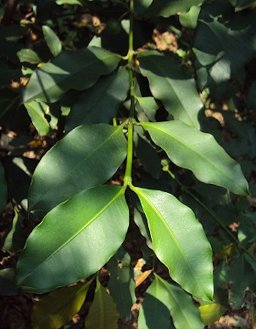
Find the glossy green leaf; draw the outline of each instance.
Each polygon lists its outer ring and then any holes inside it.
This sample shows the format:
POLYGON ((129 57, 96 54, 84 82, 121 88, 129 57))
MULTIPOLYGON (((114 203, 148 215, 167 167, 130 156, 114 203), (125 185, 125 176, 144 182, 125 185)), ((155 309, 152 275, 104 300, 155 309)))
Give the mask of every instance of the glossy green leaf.
POLYGON ((5 173, 4 168, 1 162, 0 163, 0 213, 3 210, 6 204, 7 198, 7 188, 6 184, 5 173))
POLYGON ((104 287, 97 281, 97 285, 93 302, 89 310, 88 316, 86 317, 85 324, 85 329, 118 329, 117 321, 119 316, 116 309, 116 306, 111 297, 106 291, 104 287))
POLYGON ((124 194, 124 187, 107 186, 99 186, 79 193, 69 200, 56 207, 46 215, 43 221, 32 232, 28 239, 24 250, 19 259, 17 267, 18 271, 17 277, 18 285, 27 291, 45 292, 58 287, 66 285, 91 275, 100 269, 113 255, 121 245, 125 237, 129 222, 128 208, 125 201, 124 194))
POLYGON ((42 61, 38 55, 34 50, 30 49, 22 49, 17 52, 17 56, 19 57, 20 62, 26 62, 32 64, 37 64, 41 62, 43 62, 42 61))
POLYGON ((205 0, 171 0, 173 1, 167 0, 154 0, 147 13, 151 15, 158 16, 169 17, 169 16, 177 14, 181 12, 185 12, 187 11, 193 6, 201 4, 205 0))
POLYGON ((117 310, 123 320, 131 320, 131 311, 132 305, 136 302, 135 289, 135 283, 133 279, 133 270, 131 264, 131 260, 129 254, 121 247, 116 254, 111 259, 108 264, 108 269, 110 274, 110 278, 108 283, 108 287, 111 296, 116 304, 117 310))
POLYGON ((44 296, 40 298, 39 302, 35 303, 31 313, 33 329, 58 329, 68 322, 80 309, 83 304, 89 288, 90 282, 86 284, 79 284, 74 286, 61 288, 54 291, 49 294, 44 296))
POLYGON ((202 329, 204 326, 200 319, 199 313, 190 296, 180 288, 170 284, 163 280, 159 276, 155 275, 155 279, 146 292, 146 295, 142 305, 142 315, 140 311, 138 322, 139 324, 139 329, 156 329, 158 328, 165 329, 173 328, 170 319, 170 313, 171 315, 176 329, 182 329, 186 328, 191 329, 202 329), (146 326, 144 325, 140 326, 144 322, 146 322, 146 326))
POLYGON ((77 0, 56 0, 56 3, 59 5, 66 5, 64 4, 71 5, 82 5, 81 1, 77 0))
POLYGON ((44 157, 42 158, 33 175, 29 193, 29 208, 33 210, 45 212, 51 209, 58 204, 80 191, 103 183, 110 178, 114 174, 125 158, 127 142, 122 131, 122 126, 113 127, 105 124, 100 124, 96 125, 86 125, 80 126, 73 130, 46 153, 44 157))
POLYGON ((195 81, 187 76, 182 70, 179 63, 173 57, 164 55, 154 51, 149 51, 144 53, 139 57, 141 73, 149 80, 149 86, 152 93, 155 98, 161 100, 166 110, 176 119, 178 119, 192 126, 199 128, 198 114, 203 105, 196 89, 195 81))
POLYGON ((24 104, 30 117, 33 124, 36 129, 41 136, 47 135, 50 131, 51 129, 50 125, 45 116, 45 111, 48 107, 45 103, 41 102, 32 101, 24 104))
POLYGON ((138 113, 138 118, 140 121, 149 121, 147 120, 155 121, 155 119, 156 111, 157 111, 159 107, 154 98, 152 97, 142 97, 136 96, 136 98, 137 104, 136 109, 138 113), (145 119, 146 116, 146 120, 145 119))
POLYGON ((191 170, 198 179, 205 183, 212 184, 226 188, 234 193, 242 195, 248 195, 248 183, 244 177, 239 164, 231 158, 215 140, 213 136, 209 134, 201 132, 180 122, 175 120, 175 121, 152 123, 142 123, 142 125, 149 133, 153 141, 165 151, 170 159, 178 166, 191 170))
POLYGON ((211 304, 206 304, 199 307, 200 315, 202 320, 205 325, 209 325, 214 323, 216 321, 225 313, 226 309, 225 307, 218 303, 213 303, 211 304))
POLYGON ((138 205, 134 209, 134 221, 138 227, 143 237, 145 238, 147 246, 152 249, 152 242, 147 222, 145 215, 142 211, 138 205))
POLYGON ((166 289, 165 285, 160 281, 157 275, 154 280, 151 284, 146 291, 145 297, 139 311, 138 324, 138 329, 174 329, 174 325, 173 325, 170 313, 170 309, 169 289, 166 289))
POLYGON ((14 252, 22 249, 26 240, 21 223, 21 216, 17 208, 14 208, 14 216, 12 224, 8 233, 5 238, 2 250, 12 252, 14 252))
POLYGON ((152 240, 153 250, 160 261, 166 265, 169 270, 171 277, 177 282, 187 291, 191 293, 198 299, 208 301, 213 298, 213 281, 211 252, 211 248, 201 225, 196 218, 192 210, 183 204, 173 196, 165 192, 134 187, 133 189, 139 198, 147 219, 152 240))
POLYGON ((129 86, 128 72, 125 68, 121 68, 109 76, 103 77, 91 88, 83 92, 76 103, 73 106, 71 112, 67 118, 66 124, 66 128, 68 131, 81 124, 86 123, 100 123, 104 122, 108 123, 117 113, 118 107, 122 101, 126 99, 129 86))
POLYGON ((198 6, 192 6, 188 12, 187 13, 183 13, 179 15, 179 20, 182 26, 193 29, 197 26, 197 22, 200 11, 200 7, 198 6))
POLYGON ((46 43, 51 52, 53 56, 57 56, 61 51, 62 49, 62 45, 60 40, 56 34, 49 26, 43 24, 42 29, 46 43))
POLYGON ((169 285, 167 282, 163 281, 163 284, 166 285, 166 289, 169 289, 170 306, 170 310, 173 320, 176 329, 190 328, 191 329, 203 329, 204 326, 200 318, 199 312, 192 299, 185 291, 178 287, 173 285, 169 285))
POLYGON ((26 88, 24 94, 24 102, 28 102, 35 99, 39 99, 48 102, 56 102, 69 90, 73 89, 78 90, 83 90, 92 86, 98 79, 102 75, 108 74, 116 68, 120 60, 119 56, 101 48, 93 47, 86 48, 71 52, 65 51, 55 58, 50 62, 45 64, 34 71, 26 88))

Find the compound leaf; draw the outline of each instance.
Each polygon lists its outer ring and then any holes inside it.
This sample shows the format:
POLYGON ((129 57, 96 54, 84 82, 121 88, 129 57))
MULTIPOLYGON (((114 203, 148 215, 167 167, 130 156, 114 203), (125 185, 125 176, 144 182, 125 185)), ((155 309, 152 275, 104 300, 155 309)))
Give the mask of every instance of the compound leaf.
POLYGON ((46 153, 38 165, 33 175, 29 193, 29 209, 44 212, 48 211, 58 204, 80 191, 103 183, 112 176, 121 164, 126 155, 126 146, 127 142, 122 131, 122 126, 115 127, 105 124, 87 125, 80 126, 74 129, 46 153))
POLYGON ((117 186, 109 186, 100 186, 81 192, 77 194, 69 200, 59 205, 47 214, 42 222, 33 230, 19 259, 17 267, 17 279, 18 285, 27 291, 35 291, 39 293, 46 292, 61 286, 67 285, 83 278, 90 276, 101 268, 113 255, 121 245, 125 237, 129 222, 129 216, 127 207, 124 196, 124 188, 117 186))
POLYGON ((201 225, 196 218, 192 210, 183 204, 172 195, 161 191, 145 189, 133 187, 134 192, 138 195, 147 219, 152 240, 153 249, 160 261, 166 265, 169 270, 171 277, 177 282, 187 291, 193 294, 196 298, 207 301, 211 300, 213 295, 213 281, 211 252, 211 248, 201 225))
POLYGON ((59 100, 67 91, 72 89, 79 90, 83 90, 92 86, 98 79, 102 75, 110 74, 117 66, 120 60, 120 56, 98 47, 90 47, 71 52, 65 51, 50 62, 43 65, 34 71, 26 88, 24 94, 24 102, 28 102, 35 99, 53 103, 59 100))
POLYGON ((190 127, 179 121, 173 120, 175 121, 152 123, 146 122, 141 124, 149 133, 153 141, 165 151, 170 159, 178 166, 191 170, 197 178, 202 182, 212 184, 226 188, 234 193, 242 195, 247 195, 248 191, 248 185, 246 180, 244 177, 239 164, 231 158, 215 140, 213 136, 209 134, 201 132, 194 128, 190 127))
POLYGON ((199 128, 198 114, 203 105, 196 89, 195 81, 187 76, 182 70, 174 57, 164 55, 155 51, 149 51, 141 54, 139 58, 140 64, 140 68, 142 75, 148 78, 151 92, 155 98, 161 100, 166 110, 176 119, 178 119, 192 126, 199 128))

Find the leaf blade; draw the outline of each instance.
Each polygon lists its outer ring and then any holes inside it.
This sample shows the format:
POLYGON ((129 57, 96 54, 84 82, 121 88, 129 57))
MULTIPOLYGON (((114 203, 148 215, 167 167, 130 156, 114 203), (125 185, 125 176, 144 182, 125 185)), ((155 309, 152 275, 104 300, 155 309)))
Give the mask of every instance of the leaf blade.
POLYGON ((194 214, 191 209, 181 203, 173 196, 165 192, 155 190, 151 190, 133 187, 133 191, 138 195, 147 219, 152 240, 153 249, 160 261, 164 263, 169 270, 171 277, 182 286, 182 288, 191 293, 197 298, 207 301, 213 300, 213 281, 211 253, 211 248, 200 223, 196 219, 194 214), (191 241, 191 245, 187 245, 187 241, 191 241))
POLYGON ((84 301, 88 291, 90 285, 90 281, 89 283, 76 285, 76 286, 60 288, 41 298, 38 303, 34 304, 32 311, 32 323, 34 329, 57 329, 61 327, 69 321, 72 317, 75 314, 79 311, 84 301))
POLYGON ((43 25, 42 28, 45 40, 47 45, 51 52, 54 57, 58 55, 61 51, 62 49, 62 45, 60 40, 56 34, 49 26, 45 25, 43 25))
POLYGON ((120 60, 120 56, 98 47, 89 47, 72 52, 63 52, 50 62, 45 64, 40 68, 36 69, 33 73, 27 86, 24 93, 23 101, 28 102, 35 99, 39 99, 48 102, 53 103, 57 101, 64 95, 66 91, 73 89, 78 90, 83 90, 88 88, 94 84, 101 75, 105 75, 111 73, 117 66, 120 60))
POLYGON ((66 125, 67 132, 68 131, 81 124, 86 123, 108 123, 116 114, 117 109, 120 103, 125 100, 129 86, 128 74, 125 68, 118 68, 120 69, 108 76, 102 78, 97 82, 95 86, 83 92, 77 101, 72 108, 71 112, 67 118, 66 125))
POLYGON ((213 136, 209 134, 201 132, 180 122, 175 120, 175 121, 152 123, 140 123, 149 133, 154 142, 162 148, 164 149, 168 156, 176 165, 191 170, 197 178, 202 182, 212 184, 226 188, 234 193, 244 195, 248 195, 248 184, 242 172, 239 164, 233 160, 215 140, 213 136))
POLYGON ((103 183, 112 176, 121 164, 126 155, 127 147, 126 149, 127 142, 122 131, 122 126, 114 127, 104 124, 96 125, 83 125, 73 130, 47 152, 38 165, 33 175, 29 193, 29 210, 48 211, 58 204, 80 191, 103 183))
POLYGON ((116 308, 116 306, 111 297, 102 286, 98 281, 97 285, 94 299, 85 322, 85 329, 118 329, 117 322, 118 318, 118 314, 116 308))
POLYGON ((138 57, 140 62, 140 68, 142 75, 146 77, 149 81, 150 89, 154 97, 161 100, 165 108, 174 118, 182 121, 189 125, 199 128, 198 115, 199 111, 204 107, 200 99, 193 79, 189 79, 186 74, 182 71, 174 58, 170 56, 165 56, 155 51, 149 51, 143 53, 138 57))
POLYGON ((67 285, 80 279, 87 277, 100 269, 113 255, 120 246, 125 237, 129 222, 129 216, 127 207, 124 196, 124 188, 117 186, 109 186, 99 186, 79 193, 69 200, 56 207, 46 215, 44 219, 32 232, 27 241, 26 245, 17 265, 17 277, 18 285, 27 291, 46 292, 61 286, 67 285), (61 234, 58 233, 61 227, 61 234), (42 244, 45 246, 42 251, 42 244))
POLYGON ((47 135, 50 131, 50 125, 48 121, 46 119, 44 114, 44 108, 48 106, 45 103, 41 102, 32 101, 24 104, 34 126, 38 132, 41 136, 47 135))

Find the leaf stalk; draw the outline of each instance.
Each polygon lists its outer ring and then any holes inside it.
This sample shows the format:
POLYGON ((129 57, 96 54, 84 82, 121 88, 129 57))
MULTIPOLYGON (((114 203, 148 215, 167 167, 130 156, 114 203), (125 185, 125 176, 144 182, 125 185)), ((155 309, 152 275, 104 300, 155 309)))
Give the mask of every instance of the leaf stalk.
POLYGON ((128 62, 128 66, 130 85, 130 89, 129 91, 131 104, 130 105, 128 124, 128 142, 127 155, 126 168, 124 178, 124 186, 132 186, 132 172, 133 150, 133 125, 135 109, 135 79, 133 67, 134 53, 133 45, 133 41, 134 29, 133 30, 134 22, 134 0, 130 0, 130 19, 129 42, 129 48, 127 56, 128 62))

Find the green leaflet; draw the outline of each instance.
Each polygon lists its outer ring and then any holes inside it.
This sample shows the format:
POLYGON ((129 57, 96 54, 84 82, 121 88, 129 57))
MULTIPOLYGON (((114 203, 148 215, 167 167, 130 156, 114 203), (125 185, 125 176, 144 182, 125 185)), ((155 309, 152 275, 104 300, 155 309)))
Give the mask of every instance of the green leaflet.
POLYGON ((239 164, 231 158, 215 140, 213 136, 209 134, 201 132, 178 121, 174 120, 174 121, 151 123, 140 123, 149 133, 153 141, 165 151, 170 159, 178 166, 191 170, 198 179, 202 182, 212 184, 226 188, 235 193, 241 195, 248 195, 248 183, 244 177, 239 164))
POLYGON ((88 291, 91 282, 84 284, 79 284, 74 286, 61 288, 56 290, 45 296, 41 297, 38 303, 35 303, 31 315, 32 319, 33 329, 58 329, 67 323, 72 317, 75 314, 79 311, 84 301, 88 291))
POLYGON ((19 259, 17 266, 17 279, 18 285, 27 291, 34 291, 40 293, 48 291, 71 283, 91 275, 100 269, 113 255, 121 245, 125 237, 129 222, 129 216, 127 207, 124 196, 124 188, 116 186, 99 186, 92 189, 80 192, 72 198, 56 207, 46 215, 43 221, 32 232, 28 239, 24 250, 19 259))
POLYGON ((139 312, 138 323, 138 329, 174 329, 174 325, 173 325, 170 313, 169 306, 170 306, 169 293, 168 289, 163 285, 162 280, 160 281, 157 275, 154 280, 151 284, 146 291, 145 297, 139 312))
POLYGON ((152 97, 142 97, 136 96, 137 106, 136 105, 136 110, 138 114, 138 117, 139 121, 155 121, 155 117, 157 110, 159 107, 154 98, 152 97))
POLYGON ((165 108, 174 118, 182 121, 191 126, 199 128, 198 115, 199 111, 203 108, 203 105, 196 89, 195 81, 187 76, 180 67, 180 65, 174 57, 164 55, 155 51, 148 51, 143 53, 138 57, 140 62, 140 68, 142 75, 148 78, 150 90, 155 98, 161 100, 165 108))
POLYGON ((161 191, 145 189, 133 187, 133 191, 137 194, 139 198, 147 219, 150 232, 152 239, 153 250, 160 261, 166 265, 169 270, 171 277, 177 282, 187 291, 200 300, 210 301, 213 297, 213 280, 211 252, 211 248, 201 225, 197 220, 192 210, 183 204, 170 194, 161 191))
POLYGON ((67 91, 72 89, 79 90, 83 90, 92 86, 98 79, 102 75, 110 74, 117 66, 120 60, 120 56, 98 47, 90 47, 71 52, 63 52, 50 62, 45 64, 34 71, 26 88, 24 94, 23 101, 28 102, 35 99, 53 103, 59 100, 67 91))
POLYGON ((54 57, 58 55, 61 51, 62 49, 62 45, 60 40, 56 34, 49 26, 45 25, 43 25, 42 28, 45 40, 47 45, 51 52, 54 57))
POLYGON ((169 291, 170 304, 170 310, 173 320, 176 329, 181 329, 185 328, 194 329, 203 329, 204 326, 200 318, 198 310, 196 306, 195 306, 191 297, 179 287, 173 285, 169 285, 167 282, 163 281, 163 283, 169 291))
POLYGON ((71 5, 81 5, 82 7, 81 1, 77 0, 56 0, 56 3, 59 5, 66 5, 64 4, 71 5))
POLYGON ((45 155, 41 160, 36 169, 33 175, 29 193, 29 206, 30 210, 40 211, 45 213, 61 202, 67 199, 79 191, 90 188, 103 183, 112 176, 121 164, 125 157, 127 151, 126 147, 127 143, 122 130, 122 126, 115 127, 104 124, 86 125, 80 126, 73 130, 60 141, 55 144, 45 155))
POLYGON ((185 13, 181 13, 179 16, 179 20, 182 26, 193 29, 196 28, 197 24, 198 17, 201 9, 199 6, 192 6, 189 11, 185 13))
POLYGON ((112 118, 116 116, 117 110, 121 102, 125 100, 129 87, 128 71, 122 67, 117 70, 117 71, 110 75, 99 79, 93 87, 83 92, 76 103, 73 106, 71 112, 67 118, 66 124, 66 128, 68 131, 79 125, 86 123, 100 123, 104 122, 108 123, 112 118))
POLYGON ((204 0, 171 0, 173 1, 167 0, 154 0, 152 4, 149 8, 147 12, 147 14, 157 16, 170 17, 168 16, 174 15, 181 12, 185 12, 189 10, 192 6, 198 5, 204 2, 204 0))
POLYGON ((202 329, 204 326, 200 319, 198 310, 194 304, 191 297, 178 287, 170 284, 163 280, 159 276, 155 275, 155 278, 147 290, 139 315, 138 324, 139 322, 139 329, 168 329, 173 328, 170 317, 171 316, 176 329, 202 329))
POLYGON ((101 284, 97 280, 97 285, 93 302, 90 308, 89 313, 85 321, 85 329, 118 329, 117 321, 119 316, 117 312, 115 303, 113 302, 112 298, 106 291, 101 284))
POLYGON ((108 287, 110 294, 114 301, 119 314, 122 319, 126 320, 131 319, 131 309, 132 305, 136 302, 135 289, 135 283, 133 277, 133 269, 131 265, 131 259, 128 253, 121 247, 108 263, 108 269, 110 274, 110 278, 108 283, 108 287))
POLYGON ((24 49, 26 48, 19 50, 17 53, 18 59, 19 57, 20 62, 26 62, 32 64, 37 64, 41 62, 42 61, 38 55, 34 50, 30 49, 24 49))
POLYGON ((24 104, 30 117, 33 124, 36 129, 41 136, 47 135, 50 132, 51 128, 49 122, 46 120, 45 115, 46 109, 50 108, 45 103, 41 102, 32 101, 24 104))
POLYGON ((22 217, 21 216, 17 208, 14 208, 14 215, 12 225, 7 235, 5 236, 4 241, 2 248, 3 251, 16 252, 22 249, 24 245, 26 239, 25 236, 21 222, 22 217))

